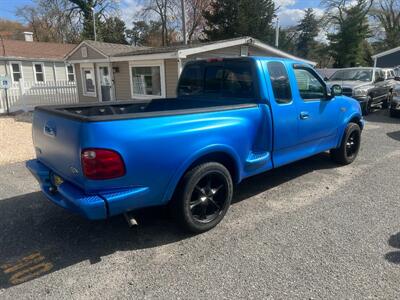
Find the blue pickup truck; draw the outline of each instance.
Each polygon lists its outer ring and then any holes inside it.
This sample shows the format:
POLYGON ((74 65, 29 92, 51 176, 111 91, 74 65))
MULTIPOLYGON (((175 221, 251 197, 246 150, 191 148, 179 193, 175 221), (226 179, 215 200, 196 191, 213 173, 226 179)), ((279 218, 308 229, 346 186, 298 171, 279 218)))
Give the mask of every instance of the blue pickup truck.
POLYGON ((139 208, 169 204, 183 227, 193 232, 201 232, 211 229, 221 221, 229 208, 235 185, 246 178, 316 154, 329 150, 333 159, 341 164, 350 164, 356 157, 360 147, 361 132, 364 124, 359 103, 355 100, 341 95, 340 86, 334 86, 329 89, 313 68, 300 62, 276 58, 247 57, 192 61, 186 64, 179 81, 176 98, 146 101, 125 101, 121 102, 38 107, 34 112, 33 123, 33 140, 37 158, 27 162, 27 166, 39 182, 43 192, 51 201, 71 211, 77 212, 90 219, 105 219, 111 216, 127 213, 139 208))

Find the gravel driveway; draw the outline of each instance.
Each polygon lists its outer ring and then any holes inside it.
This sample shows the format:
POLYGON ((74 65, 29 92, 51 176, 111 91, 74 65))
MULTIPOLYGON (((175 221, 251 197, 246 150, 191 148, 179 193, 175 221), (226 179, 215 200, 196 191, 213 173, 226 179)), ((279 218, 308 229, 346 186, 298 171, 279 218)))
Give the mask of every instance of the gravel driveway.
POLYGON ((325 154, 316 156, 246 180, 237 188, 234 203, 224 221, 215 229, 202 235, 192 236, 183 234, 166 215, 163 209, 146 210, 139 214, 140 227, 130 230, 120 216, 104 222, 91 222, 70 214, 50 203, 39 193, 37 184, 24 168, 22 162, 0 166, 0 299, 44 298, 93 299, 114 297, 136 299, 147 298, 170 299, 258 298, 355 299, 373 298, 388 299, 398 298, 400 294, 400 120, 390 119, 385 112, 380 111, 370 115, 364 132, 360 155, 353 165, 338 168, 325 154))
POLYGON ((32 143, 31 123, 22 121, 18 121, 13 117, 0 117, 0 166, 6 164, 24 161, 30 159, 34 157, 34 149, 32 143))

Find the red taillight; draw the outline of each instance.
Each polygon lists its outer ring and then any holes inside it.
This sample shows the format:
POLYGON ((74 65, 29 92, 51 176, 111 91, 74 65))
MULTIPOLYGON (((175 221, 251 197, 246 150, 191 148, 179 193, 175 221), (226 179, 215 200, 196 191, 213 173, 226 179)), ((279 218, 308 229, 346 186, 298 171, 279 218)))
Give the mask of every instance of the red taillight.
POLYGON ((82 152, 81 157, 83 173, 87 178, 96 180, 117 178, 123 176, 125 173, 125 168, 124 163, 120 155, 116 152, 111 150, 103 149, 86 149, 82 152))

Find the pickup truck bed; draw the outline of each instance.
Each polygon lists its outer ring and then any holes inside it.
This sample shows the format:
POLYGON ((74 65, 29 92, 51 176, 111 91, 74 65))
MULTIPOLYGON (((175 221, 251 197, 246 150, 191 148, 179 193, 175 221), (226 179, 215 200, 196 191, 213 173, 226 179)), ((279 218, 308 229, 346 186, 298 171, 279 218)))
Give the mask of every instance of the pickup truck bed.
POLYGON ((126 119, 147 118, 163 116, 177 115, 198 113, 228 110, 256 106, 255 101, 236 101, 231 99, 222 101, 218 100, 187 98, 169 98, 165 99, 155 99, 148 101, 121 101, 105 104, 101 103, 81 105, 83 104, 59 106, 43 106, 36 108, 39 110, 77 120, 90 122, 99 121, 108 121, 122 119, 126 119))

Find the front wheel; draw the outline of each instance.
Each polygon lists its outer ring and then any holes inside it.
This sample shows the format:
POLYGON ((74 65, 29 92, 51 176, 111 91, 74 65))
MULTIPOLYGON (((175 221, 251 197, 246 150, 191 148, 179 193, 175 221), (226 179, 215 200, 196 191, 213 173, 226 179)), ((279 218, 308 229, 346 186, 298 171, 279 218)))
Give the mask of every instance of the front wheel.
POLYGON ((175 215, 185 229, 191 232, 198 233, 204 232, 209 230, 216 226, 224 217, 231 203, 233 192, 233 184, 231 176, 229 172, 222 164, 214 162, 209 162, 197 166, 185 174, 181 184, 179 185, 174 202, 172 207, 175 215))
POLYGON ((370 96, 368 96, 367 101, 363 103, 362 108, 362 114, 365 116, 369 115, 370 111, 371 113, 372 101, 372 97, 370 96))
POLYGON ((393 96, 392 97, 392 92, 389 92, 388 97, 387 95, 387 99, 385 99, 385 100, 382 104, 382 108, 385 109, 386 109, 390 106, 391 100, 393 96))
POLYGON ((349 164, 353 162, 357 156, 360 148, 361 140, 361 130, 358 124, 354 123, 349 123, 346 128, 344 136, 341 143, 340 147, 336 149, 332 149, 330 152, 333 160, 340 164, 345 165, 349 164))

